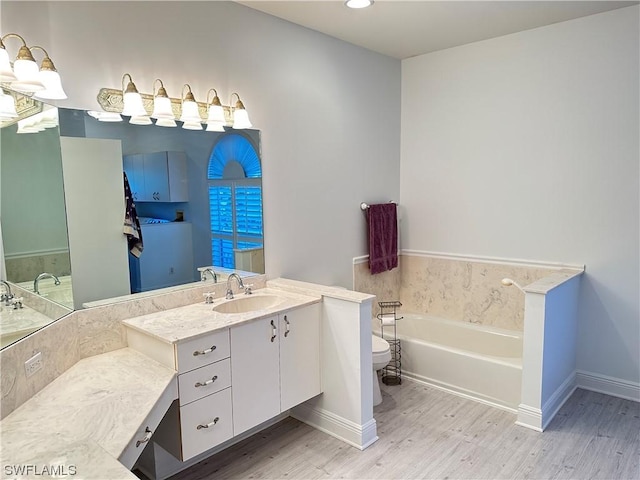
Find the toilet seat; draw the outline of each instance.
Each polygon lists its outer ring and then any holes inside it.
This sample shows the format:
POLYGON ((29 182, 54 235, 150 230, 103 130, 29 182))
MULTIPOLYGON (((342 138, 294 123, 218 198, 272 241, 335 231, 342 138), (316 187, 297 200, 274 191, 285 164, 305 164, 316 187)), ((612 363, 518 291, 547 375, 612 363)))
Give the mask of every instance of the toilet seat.
POLYGON ((391 348, 388 342, 382 338, 378 336, 374 335, 372 335, 372 350, 373 354, 383 353, 391 348))
POLYGON ((375 371, 387 365, 391 359, 390 345, 387 341, 382 338, 372 334, 372 347, 373 363, 375 371))

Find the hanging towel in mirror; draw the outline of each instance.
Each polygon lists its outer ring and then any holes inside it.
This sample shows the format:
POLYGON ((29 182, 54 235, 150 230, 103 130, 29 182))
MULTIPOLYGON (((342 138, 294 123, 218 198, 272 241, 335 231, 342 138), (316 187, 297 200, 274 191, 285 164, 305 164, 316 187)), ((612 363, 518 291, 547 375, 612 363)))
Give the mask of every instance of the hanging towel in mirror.
POLYGON ((129 252, 136 257, 140 256, 143 250, 143 244, 142 233, 128 179, 125 172, 123 172, 124 180, 125 202, 125 216, 123 233, 127 236, 129 252))
POLYGON ((397 205, 393 203, 370 205, 367 211, 369 234, 369 265, 371 274, 375 274, 390 270, 398 266, 397 243, 397 205))

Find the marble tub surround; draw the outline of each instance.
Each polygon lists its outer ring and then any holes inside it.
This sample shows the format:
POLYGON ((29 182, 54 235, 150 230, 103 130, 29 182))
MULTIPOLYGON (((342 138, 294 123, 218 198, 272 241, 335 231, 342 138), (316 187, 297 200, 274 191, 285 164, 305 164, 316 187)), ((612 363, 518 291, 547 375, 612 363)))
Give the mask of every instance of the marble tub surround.
MULTIPOLYGON (((2 372, 0 384, 0 419, 5 417, 81 359, 127 347, 126 332, 122 320, 133 317, 204 302, 203 293, 215 292, 215 298, 225 297, 226 284, 203 283, 173 291, 127 300, 117 303, 75 311, 0 351, 0 368, 2 372), (24 362, 40 351, 43 356, 43 368, 31 377, 26 378, 24 362)), ((265 275, 251 276, 250 282, 256 290, 265 286, 266 279, 265 275)))
MULTIPOLYGON (((354 259, 354 279, 353 290, 361 292, 366 292, 376 296, 376 302, 373 303, 373 316, 381 312, 377 302, 380 301, 394 301, 399 300, 400 296, 401 274, 401 268, 396 268, 392 270, 373 275, 370 274, 367 256, 354 259)), ((403 257, 399 257, 400 263, 403 257)))
POLYGON ((53 273, 59 276, 66 276, 71 275, 70 255, 68 251, 57 252, 8 256, 6 259, 6 264, 7 278, 10 278, 12 282, 18 282, 33 281, 40 273, 45 272, 53 273))
POLYGON ((402 272, 401 279, 400 297, 405 311, 430 314, 449 319, 519 331, 523 331, 524 317, 524 295, 514 286, 508 287, 501 285, 501 280, 506 277, 513 279, 523 287, 555 272, 555 269, 512 264, 421 255, 403 255, 401 267, 402 272))
MULTIPOLYGON (((125 326, 154 337, 166 343, 175 343, 187 340, 201 335, 259 319, 300 307, 321 302, 320 296, 311 296, 276 288, 264 288, 253 291, 252 297, 271 295, 279 297, 283 300, 268 308, 242 313, 225 314, 214 311, 214 307, 234 300, 216 299, 211 305, 202 301, 198 303, 127 319, 122 322, 125 326)), ((234 299, 243 298, 244 294, 237 294, 234 299)))
POLYGON ((172 401, 178 396, 174 371, 129 348, 124 348, 80 361, 1 421, 2 437, 1 465, 13 465, 24 463, 35 465, 63 465, 75 467, 77 478, 121 479, 136 478, 129 470, 143 447, 136 452, 130 449, 147 423, 159 422, 172 401), (118 459, 127 465, 118 464, 118 459))
MULTIPOLYGON (((584 267, 504 259, 478 258, 425 252, 403 251, 400 256, 398 272, 393 277, 383 278, 379 275, 371 275, 359 258, 354 261, 354 285, 358 290, 375 294, 380 301, 399 299, 403 304, 402 311, 427 314, 449 319, 519 331, 523 331, 524 321, 524 294, 515 286, 506 287, 500 282, 504 277, 510 278, 526 289, 528 285, 536 285, 545 278, 553 278, 559 272, 572 272, 578 275, 584 271, 584 267)), ((374 316, 377 307, 377 303, 374 307, 374 316)))

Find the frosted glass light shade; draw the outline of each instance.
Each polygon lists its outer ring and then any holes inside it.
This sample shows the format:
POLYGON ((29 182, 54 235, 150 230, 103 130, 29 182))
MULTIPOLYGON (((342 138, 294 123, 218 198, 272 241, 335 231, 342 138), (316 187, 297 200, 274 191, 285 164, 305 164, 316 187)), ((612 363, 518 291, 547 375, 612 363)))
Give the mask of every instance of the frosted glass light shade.
POLYGON ((236 108, 233 113, 233 129, 242 129, 251 128, 252 126, 247 113, 246 109, 240 109, 236 108))
POLYGON ((215 121, 217 122, 207 122, 206 132, 207 131, 220 132, 224 132, 224 122, 219 122, 215 121))
POLYGON ((60 100, 66 99, 68 98, 63 89, 60 76, 57 71, 45 70, 40 70, 39 75, 40 81, 45 85, 45 89, 36 93, 34 96, 41 99, 60 100))
POLYGON ((122 122, 123 120, 120 114, 114 112, 92 111, 88 111, 87 113, 94 118, 101 122, 122 122))
POLYGON ((0 120, 8 120, 13 119, 18 117, 15 105, 14 98, 10 95, 4 94, 0 89, 0 120))
POLYGON ((130 124, 139 125, 151 125, 152 123, 151 119, 148 115, 144 114, 146 115, 139 115, 133 116, 131 117, 129 122, 130 124))
POLYGON ((201 118, 199 112, 197 103, 194 101, 183 101, 182 106, 182 114, 179 120, 186 123, 200 123, 202 119, 201 118))
POLYGON ((183 126, 182 127, 183 129, 192 130, 202 130, 202 124, 198 121, 196 122, 184 122, 183 126))
POLYGON ((40 79, 38 66, 35 61, 22 59, 17 59, 14 63, 14 73, 18 80, 11 82, 11 88, 23 92, 27 92, 29 93, 44 90, 45 86, 40 79))
POLYGON ((37 133, 45 128, 40 128, 33 123, 33 119, 24 119, 18 121, 18 127, 16 133, 20 134, 27 133, 37 133))
POLYGON ((214 122, 224 123, 225 121, 224 108, 220 105, 209 105, 207 123, 214 122))
POLYGON ((171 100, 167 97, 156 96, 154 99, 154 107, 153 112, 150 118, 158 119, 162 118, 169 119, 173 120, 175 117, 172 108, 171 104, 171 100))
POLYGON ((139 93, 135 92, 126 92, 123 97, 123 109, 122 114, 126 116, 136 117, 137 116, 147 116, 147 113, 143 105, 142 99, 139 93))
POLYGON ((166 118, 158 118, 155 124, 156 126, 167 127, 177 127, 177 125, 174 119, 166 118))
POLYGON ((11 68, 9 56, 5 48, 0 48, 0 81, 4 82, 8 82, 15 81, 17 78, 14 73, 12 68, 11 68))

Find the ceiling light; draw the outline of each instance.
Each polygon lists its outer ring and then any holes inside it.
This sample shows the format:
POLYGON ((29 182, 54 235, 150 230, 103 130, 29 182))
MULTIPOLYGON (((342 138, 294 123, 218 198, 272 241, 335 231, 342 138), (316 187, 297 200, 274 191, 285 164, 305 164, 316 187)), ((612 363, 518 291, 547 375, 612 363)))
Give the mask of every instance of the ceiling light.
POLYGON ((365 8, 370 6, 374 4, 374 0, 346 0, 345 5, 350 8, 356 9, 365 8))

